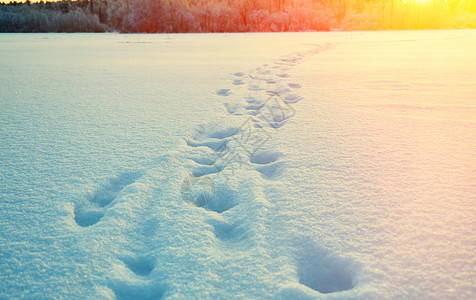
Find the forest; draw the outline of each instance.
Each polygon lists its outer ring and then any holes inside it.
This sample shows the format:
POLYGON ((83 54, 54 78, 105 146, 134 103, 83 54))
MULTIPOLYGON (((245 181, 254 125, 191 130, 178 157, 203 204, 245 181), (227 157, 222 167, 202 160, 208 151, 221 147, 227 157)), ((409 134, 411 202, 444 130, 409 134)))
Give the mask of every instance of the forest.
POLYGON ((470 0, 81 0, 75 1, 65 0, 53 2, 29 2, 21 2, 0 3, 0 32, 110 32, 133 33, 248 32, 320 31, 339 30, 395 30, 420 29, 476 28, 476 1, 470 0))

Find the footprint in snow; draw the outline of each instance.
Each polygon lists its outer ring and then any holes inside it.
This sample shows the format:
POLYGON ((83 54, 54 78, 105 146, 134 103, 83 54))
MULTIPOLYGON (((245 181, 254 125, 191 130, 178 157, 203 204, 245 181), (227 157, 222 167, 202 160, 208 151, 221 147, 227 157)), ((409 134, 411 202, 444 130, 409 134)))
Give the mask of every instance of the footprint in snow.
POLYGON ((190 173, 182 182, 180 191, 182 199, 186 202, 192 205, 199 207, 206 207, 210 202, 214 194, 215 189, 213 181, 207 176, 196 176, 190 173))
POLYGON ((300 96, 295 94, 288 94, 284 96, 284 99, 286 103, 296 103, 303 99, 304 98, 300 96))
POLYGON ((282 163, 278 162, 270 164, 269 164, 257 167, 256 168, 257 171, 260 172, 261 176, 266 179, 270 180, 275 178, 280 172, 282 167, 282 163))
POLYGON ((272 79, 267 79, 265 80, 268 85, 272 85, 277 84, 277 81, 272 79))
POLYGON ((279 154, 272 152, 258 152, 253 154, 250 158, 250 163, 257 165, 255 168, 258 172, 260 172, 263 178, 268 179, 273 179, 279 172, 282 167, 282 163, 278 162, 279 154))
POLYGON ((264 151, 265 152, 257 152, 253 154, 250 158, 250 162, 254 164, 264 165, 265 164, 269 164, 277 161, 280 155, 280 154, 277 153, 264 151))
POLYGON ((221 165, 217 164, 209 165, 201 165, 196 168, 192 171, 192 175, 196 178, 209 175, 218 173, 222 171, 223 171, 224 167, 221 165))
POLYGON ((266 83, 262 81, 257 79, 253 79, 249 84, 248 89, 251 91, 257 91, 264 90, 266 87, 266 83))
POLYGON ((117 177, 110 179, 107 184, 102 186, 90 197, 79 203, 76 207, 74 212, 75 214, 74 219, 77 224, 82 227, 89 227, 99 222, 107 209, 125 187, 135 182, 142 174, 141 172, 130 172, 121 174, 117 177))
POLYGON ((193 147, 207 147, 211 149, 216 152, 223 152, 226 148, 229 141, 229 138, 238 133, 238 128, 228 126, 222 129, 216 130, 214 128, 219 126, 204 125, 200 125, 196 130, 194 134, 189 138, 185 140, 188 146, 193 147))
POLYGON ((122 259, 125 265, 135 274, 139 276, 148 276, 152 271, 155 267, 155 260, 153 257, 149 256, 139 256, 135 257, 129 256, 130 257, 125 257, 122 259))
POLYGON ((271 88, 270 88, 266 91, 268 95, 283 95, 291 91, 288 86, 280 83, 278 84, 277 84, 271 88))
POLYGON ((239 192, 230 188, 226 185, 220 184, 216 186, 209 176, 202 176, 196 177, 191 173, 183 182, 181 188, 181 193, 182 199, 186 202, 209 211, 212 211, 218 213, 222 213, 232 208, 238 204, 239 192))
POLYGON ((286 73, 280 73, 275 75, 281 78, 286 78, 290 77, 290 75, 286 73))
POLYGON ((109 285, 118 300, 131 300, 135 299, 152 300, 157 300, 163 298, 168 289, 166 285, 149 280, 137 280, 133 281, 112 281, 109 285))
POLYGON ((288 86, 294 89, 302 88, 301 87, 301 85, 297 83, 288 83, 288 86))
POLYGON ((232 94, 233 93, 229 90, 231 89, 221 89, 217 91, 216 94, 222 96, 228 96, 232 94))
POLYGON ((325 249, 321 248, 316 245, 310 245, 299 251, 296 263, 299 279, 299 283, 304 285, 322 294, 326 294, 339 292, 352 289, 354 286, 353 279, 355 276, 356 269, 350 260, 342 258, 325 249))
POLYGON ((202 156, 198 157, 191 157, 189 158, 197 164, 205 166, 211 166, 215 164, 216 163, 216 159, 206 156, 202 156))
POLYGON ((243 85, 244 83, 244 81, 240 79, 236 79, 233 81, 233 85, 243 85))
POLYGON ((266 65, 262 65, 264 66, 258 67, 256 69, 257 74, 262 75, 266 75, 271 73, 271 72, 266 65))
POLYGON ((238 242, 248 238, 249 232, 243 220, 234 223, 230 223, 215 219, 211 219, 206 222, 213 226, 213 232, 216 237, 220 240, 226 242, 238 242))
POLYGON ((186 139, 186 144, 191 147, 207 147, 211 149, 216 152, 222 152, 226 150, 227 145, 229 141, 227 140, 214 140, 202 141, 198 141, 191 139, 186 139))
POLYGON ((250 93, 244 98, 247 103, 250 104, 260 105, 264 103, 265 101, 265 100, 270 96, 261 94, 255 93, 250 93))

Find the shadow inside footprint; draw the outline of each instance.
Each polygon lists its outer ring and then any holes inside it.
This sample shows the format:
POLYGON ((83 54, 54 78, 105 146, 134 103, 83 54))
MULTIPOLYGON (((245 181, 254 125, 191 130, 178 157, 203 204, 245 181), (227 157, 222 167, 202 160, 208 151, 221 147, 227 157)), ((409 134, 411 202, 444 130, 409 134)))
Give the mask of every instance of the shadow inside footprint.
POLYGON ((214 233, 217 238, 224 241, 237 241, 245 239, 247 234, 247 231, 242 220, 236 223, 230 224, 222 221, 214 220, 206 221, 214 227, 214 233))
POLYGON ((227 128, 222 130, 215 131, 209 135, 210 138, 223 139, 230 137, 237 134, 239 130, 238 128, 230 127, 227 128))
POLYGON ((167 287, 161 284, 157 284, 153 282, 149 281, 140 281, 136 282, 119 282, 109 285, 114 292, 117 299, 122 300, 135 300, 139 299, 148 300, 153 300, 162 299, 164 295, 167 290, 167 287))
POLYGON ((192 157, 188 158, 190 159, 196 163, 200 165, 209 166, 211 166, 215 164, 217 160, 216 158, 209 157, 203 156, 201 157, 192 157))
POLYGON ((260 172, 264 179, 272 179, 278 175, 279 175, 281 166, 282 164, 278 162, 270 164, 260 166, 255 169, 259 172, 260 172))
POLYGON ((125 187, 135 182, 142 174, 141 172, 127 172, 129 173, 124 173, 115 178, 110 179, 108 183, 97 190, 89 199, 85 199, 76 206, 74 212, 74 219, 77 224, 82 227, 89 227, 99 222, 104 215, 107 207, 125 187))
POLYGON ((230 92, 230 89, 221 89, 217 91, 216 94, 222 96, 228 96, 232 94, 232 92, 230 92))
POLYGON ((219 141, 214 140, 199 142, 192 140, 185 140, 187 145, 191 147, 207 147, 211 149, 216 152, 222 152, 226 150, 229 140, 217 140, 219 141))
POLYGON ((104 215, 103 211, 99 209, 90 208, 86 209, 85 208, 77 207, 75 210, 75 215, 74 217, 75 221, 79 226, 84 227, 88 227, 93 225, 99 222, 104 215))
POLYGON ((270 152, 264 151, 266 152, 258 152, 253 154, 250 158, 250 162, 254 164, 260 165, 256 167, 256 170, 261 173, 262 176, 267 179, 270 179, 277 175, 282 163, 277 161, 280 155, 279 153, 270 152))
POLYGON ((207 210, 212 211, 219 213, 222 213, 234 207, 238 204, 239 193, 235 190, 223 185, 218 185, 215 190, 212 197, 211 197, 209 202, 203 207, 207 210))
POLYGON ((236 79, 233 81, 233 85, 243 85, 244 83, 244 81, 240 79, 236 79))
POLYGON ((304 98, 300 96, 295 94, 288 94, 284 96, 284 99, 286 103, 296 103, 303 99, 304 98))
POLYGON ((301 284, 305 285, 314 290, 324 294, 338 292, 348 290, 354 288, 353 279, 355 271, 350 261, 344 259, 335 255, 324 249, 315 247, 302 250, 297 262, 299 281, 301 284))
POLYGON ((115 178, 110 179, 108 184, 107 184, 101 188, 94 194, 90 200, 93 204, 94 203, 100 207, 104 207, 110 204, 123 188, 133 183, 141 176, 141 172, 134 172, 132 173, 124 173, 115 178))
POLYGON ((278 153, 268 152, 255 152, 250 158, 250 162, 256 164, 268 164, 277 161, 279 155, 278 153))
POLYGON ((153 257, 145 256, 141 256, 137 257, 127 257, 123 258, 123 260, 127 267, 135 274, 141 276, 146 276, 150 274, 154 268, 155 266, 155 260, 153 257))
POLYGON ((220 165, 216 164, 217 165, 209 165, 211 166, 202 165, 198 167, 194 170, 192 171, 192 175, 197 178, 208 175, 213 174, 219 173, 219 172, 223 171, 224 167, 220 165))
POLYGON ((301 85, 297 83, 288 83, 288 86, 294 89, 302 88, 301 87, 301 85))

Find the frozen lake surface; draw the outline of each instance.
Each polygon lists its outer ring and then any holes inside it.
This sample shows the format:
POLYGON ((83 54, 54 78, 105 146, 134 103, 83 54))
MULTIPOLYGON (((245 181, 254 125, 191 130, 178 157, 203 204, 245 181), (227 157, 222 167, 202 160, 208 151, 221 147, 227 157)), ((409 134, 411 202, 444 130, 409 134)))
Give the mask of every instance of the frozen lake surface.
POLYGON ((0 298, 128 299, 193 298, 243 299, 417 299, 430 298, 473 299, 476 295, 476 145, 476 31, 369 32, 136 35, 102 34, 0 34, 0 298))

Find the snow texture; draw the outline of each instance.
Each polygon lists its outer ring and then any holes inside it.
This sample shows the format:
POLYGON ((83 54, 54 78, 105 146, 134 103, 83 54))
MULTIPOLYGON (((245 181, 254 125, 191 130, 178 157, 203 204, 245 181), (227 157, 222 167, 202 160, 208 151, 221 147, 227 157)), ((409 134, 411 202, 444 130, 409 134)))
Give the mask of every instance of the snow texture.
POLYGON ((474 31, 433 31, 419 32, 315 33, 168 35, 68 34, 0 34, 0 163, 0 298, 67 299, 418 299, 426 298, 469 299, 476 297, 475 272, 476 127, 475 118, 476 36, 474 31))

